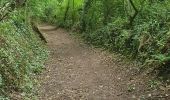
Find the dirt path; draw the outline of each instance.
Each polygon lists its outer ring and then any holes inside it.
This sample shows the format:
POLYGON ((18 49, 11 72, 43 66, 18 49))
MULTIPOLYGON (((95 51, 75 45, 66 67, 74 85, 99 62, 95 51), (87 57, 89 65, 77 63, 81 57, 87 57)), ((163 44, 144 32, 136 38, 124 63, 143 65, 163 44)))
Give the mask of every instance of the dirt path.
POLYGON ((57 29, 52 26, 46 25, 40 27, 41 31, 44 33, 47 40, 49 49, 51 52, 51 56, 48 62, 46 63, 47 69, 41 76, 42 83, 40 89, 39 94, 40 100, 132 100, 137 98, 131 91, 130 95, 128 91, 128 86, 133 83, 134 80, 129 76, 134 76, 138 69, 134 64, 127 63, 120 58, 118 54, 112 55, 103 51, 88 46, 77 39, 73 38, 69 33, 62 29, 57 29))

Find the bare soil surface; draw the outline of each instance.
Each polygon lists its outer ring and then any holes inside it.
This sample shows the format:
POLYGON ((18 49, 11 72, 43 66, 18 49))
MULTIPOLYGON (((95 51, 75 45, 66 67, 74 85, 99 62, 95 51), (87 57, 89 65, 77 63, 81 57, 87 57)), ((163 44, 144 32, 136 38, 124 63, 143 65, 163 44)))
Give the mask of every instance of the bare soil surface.
MULTIPOLYGON (((74 36, 70 35, 71 33, 64 30, 65 29, 58 28, 58 29, 53 26, 47 25, 43 25, 39 27, 41 31, 45 36, 48 42, 48 46, 50 51, 50 57, 46 64, 46 71, 41 74, 40 78, 41 82, 41 86, 39 88, 39 99, 42 100, 144 100, 141 98, 150 98, 153 94, 145 90, 149 88, 145 84, 145 80, 149 80, 148 79, 147 75, 143 75, 139 74, 139 66, 135 62, 131 62, 126 59, 118 54, 112 54, 108 52, 97 49, 85 44, 79 39, 75 38, 74 36)), ((165 98, 160 100, 167 100, 165 98)), ((160 99, 152 99, 154 100, 158 100, 160 99)))

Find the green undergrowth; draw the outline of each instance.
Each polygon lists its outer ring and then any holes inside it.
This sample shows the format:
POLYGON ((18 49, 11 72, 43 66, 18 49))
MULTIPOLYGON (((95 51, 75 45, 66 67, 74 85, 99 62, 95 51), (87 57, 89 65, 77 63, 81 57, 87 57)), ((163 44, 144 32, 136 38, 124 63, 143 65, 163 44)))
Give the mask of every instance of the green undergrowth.
POLYGON ((31 28, 30 24, 26 18, 25 11, 23 10, 18 10, 10 14, 10 18, 7 19, 0 23, 0 100, 6 100, 5 97, 8 97, 14 93, 22 93, 22 96, 29 98, 30 98, 34 95, 33 92, 35 92, 35 85, 36 81, 34 77, 36 74, 40 73, 43 67, 44 62, 47 58, 48 56, 48 52, 44 44, 38 36, 31 28))
MULTIPOLYGON (((78 31, 82 34, 84 39, 88 42, 98 47, 103 47, 112 51, 116 51, 121 53, 133 59, 136 59, 144 64, 143 68, 150 69, 156 69, 169 68, 170 56, 170 2, 167 0, 154 0, 156 1, 148 0, 142 0, 144 1, 139 0, 133 1, 134 5, 138 11, 136 16, 131 20, 134 14, 136 13, 132 5, 128 0, 110 1, 112 0, 87 0, 83 1, 71 0, 58 0, 61 1, 57 3, 60 4, 48 14, 48 16, 56 16, 52 18, 54 19, 53 23, 56 23, 63 27, 78 31)), ((53 6, 48 6, 51 7, 53 6)))
POLYGON ((164 3, 160 4, 156 3, 151 6, 146 6, 146 8, 143 8, 144 10, 140 12, 140 13, 137 17, 134 22, 134 25, 129 28, 128 24, 128 19, 124 17, 116 17, 112 19, 112 22, 104 26, 97 26, 100 27, 95 30, 96 29, 89 28, 83 35, 86 40, 97 46, 106 48, 112 51, 117 51, 123 54, 139 60, 140 61, 145 65, 148 67, 155 69, 164 66, 169 66, 170 58, 170 48, 169 44, 170 40, 170 24, 169 19, 170 21, 170 15, 166 13, 168 13, 170 9, 170 8, 167 8, 168 4, 164 3))

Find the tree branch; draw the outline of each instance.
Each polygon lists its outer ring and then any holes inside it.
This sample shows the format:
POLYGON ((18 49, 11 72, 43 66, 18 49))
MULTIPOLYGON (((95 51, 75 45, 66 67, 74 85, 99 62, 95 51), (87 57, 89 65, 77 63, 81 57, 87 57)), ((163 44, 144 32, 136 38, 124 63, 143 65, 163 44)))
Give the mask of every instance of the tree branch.
POLYGON ((132 26, 134 21, 134 20, 138 14, 138 10, 135 5, 133 1, 131 0, 129 0, 130 3, 135 11, 136 12, 132 15, 134 16, 130 16, 130 20, 129 25, 132 26))
POLYGON ((131 17, 130 15, 129 21, 130 19, 129 25, 132 26, 135 19, 139 12, 143 9, 143 5, 146 0, 144 0, 141 2, 142 4, 139 10, 137 8, 132 0, 129 0, 130 3, 135 11, 135 12, 131 17))

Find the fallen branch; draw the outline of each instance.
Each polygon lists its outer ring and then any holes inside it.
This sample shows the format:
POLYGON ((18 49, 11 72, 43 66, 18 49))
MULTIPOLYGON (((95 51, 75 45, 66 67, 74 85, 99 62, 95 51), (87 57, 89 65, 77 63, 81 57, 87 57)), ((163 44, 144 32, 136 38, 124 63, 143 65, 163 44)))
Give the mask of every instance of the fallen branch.
POLYGON ((36 25, 36 23, 32 21, 30 23, 33 31, 38 34, 39 38, 46 43, 47 43, 47 41, 42 32, 39 30, 38 25, 36 25))

